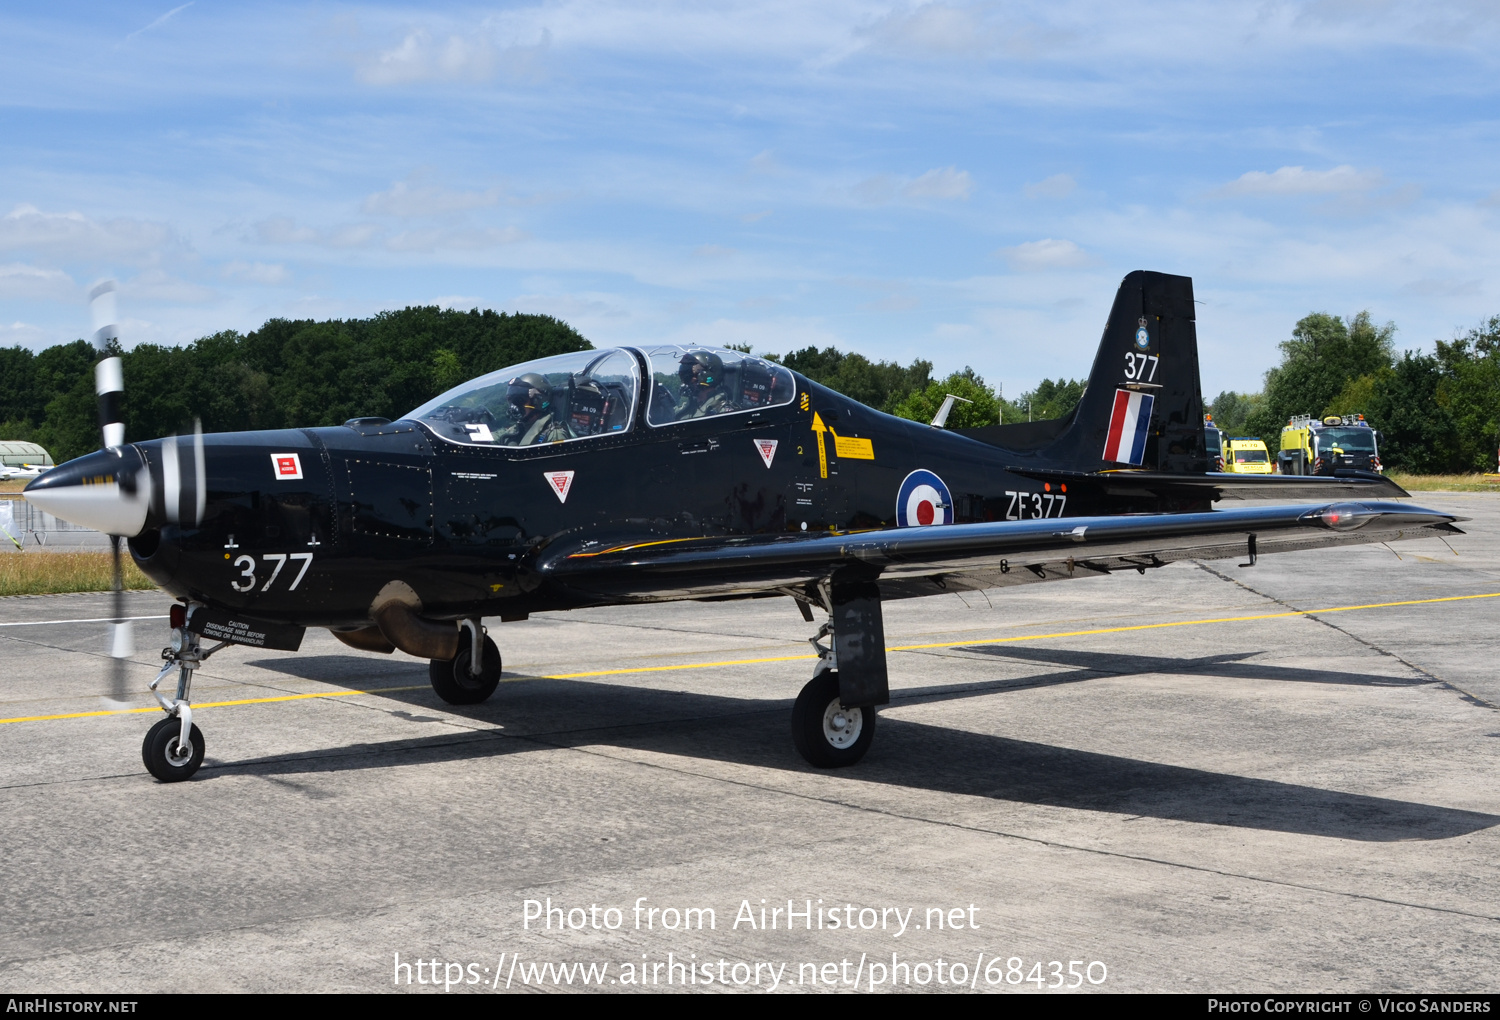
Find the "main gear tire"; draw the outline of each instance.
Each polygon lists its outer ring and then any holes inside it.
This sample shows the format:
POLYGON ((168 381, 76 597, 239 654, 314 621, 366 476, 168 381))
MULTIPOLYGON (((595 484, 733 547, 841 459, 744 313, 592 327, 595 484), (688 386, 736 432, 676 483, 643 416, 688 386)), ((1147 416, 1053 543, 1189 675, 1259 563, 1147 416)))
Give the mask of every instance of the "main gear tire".
POLYGON ((838 671, 828 670, 818 674, 802 689, 794 704, 792 715, 792 732, 794 744, 805 760, 814 767, 827 769, 852 766, 862 759, 873 741, 877 714, 873 706, 847 708, 841 704, 838 671))
POLYGON ((429 669, 430 680, 435 693, 448 704, 467 705, 482 703, 496 691, 502 671, 502 659, 497 647, 491 638, 485 637, 482 646, 482 667, 477 675, 470 675, 471 645, 468 635, 463 635, 457 655, 451 660, 430 660, 429 669))
POLYGON ((205 749, 204 738, 196 724, 191 724, 188 748, 181 747, 181 720, 173 716, 167 716, 154 725, 145 736, 142 747, 143 764, 156 779, 164 783, 180 782, 192 777, 203 763, 205 749))

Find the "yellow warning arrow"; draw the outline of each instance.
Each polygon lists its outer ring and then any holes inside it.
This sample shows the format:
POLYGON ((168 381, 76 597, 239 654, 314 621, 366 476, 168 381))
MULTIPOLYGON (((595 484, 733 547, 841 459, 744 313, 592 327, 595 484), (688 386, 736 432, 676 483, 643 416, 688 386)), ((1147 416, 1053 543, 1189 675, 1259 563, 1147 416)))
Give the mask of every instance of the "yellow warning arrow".
POLYGON ((824 479, 828 478, 825 439, 826 427, 816 410, 813 415, 811 427, 816 434, 820 461, 820 477, 824 479))

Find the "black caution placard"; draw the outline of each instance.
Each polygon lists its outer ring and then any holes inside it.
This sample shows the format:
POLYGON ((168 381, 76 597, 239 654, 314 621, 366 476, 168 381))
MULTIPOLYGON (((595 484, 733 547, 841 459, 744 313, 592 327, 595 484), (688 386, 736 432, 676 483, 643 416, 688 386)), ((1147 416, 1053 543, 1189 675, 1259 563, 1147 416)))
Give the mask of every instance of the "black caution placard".
POLYGON ((306 629, 298 625, 266 621, 198 605, 189 615, 186 628, 206 639, 274 650, 298 651, 306 629))

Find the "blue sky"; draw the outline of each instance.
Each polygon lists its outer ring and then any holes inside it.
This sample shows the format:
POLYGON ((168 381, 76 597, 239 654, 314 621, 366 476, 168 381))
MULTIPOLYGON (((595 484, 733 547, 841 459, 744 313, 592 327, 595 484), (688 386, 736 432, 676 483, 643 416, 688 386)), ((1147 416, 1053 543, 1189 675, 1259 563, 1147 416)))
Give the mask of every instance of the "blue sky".
POLYGON ((6 5, 0 27, 0 345, 42 346, 88 333, 87 288, 103 276, 119 278, 122 340, 179 343, 222 329, 251 330, 269 317, 351 317, 415 303, 544 312, 569 320, 597 345, 653 341, 749 342, 762 352, 829 344, 903 362, 925 356, 944 372, 969 364, 1013 396, 1045 376, 1085 374, 1120 276, 1141 267, 1194 277, 1205 390, 1255 389, 1296 319, 1313 310, 1396 321, 1400 346, 1423 347, 1500 310, 1500 7, 1492 2, 1114 3, 644 3, 573 0, 481 6, 369 4, 250 5, 198 2, 6 5))

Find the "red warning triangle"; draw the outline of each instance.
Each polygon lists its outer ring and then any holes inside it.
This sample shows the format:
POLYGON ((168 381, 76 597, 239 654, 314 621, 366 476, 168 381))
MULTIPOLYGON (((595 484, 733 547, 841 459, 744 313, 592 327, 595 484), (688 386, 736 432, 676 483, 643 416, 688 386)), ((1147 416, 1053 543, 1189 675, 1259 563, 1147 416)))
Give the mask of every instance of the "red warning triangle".
POLYGON ((756 439, 752 441, 755 443, 756 448, 768 469, 770 468, 778 445, 778 440, 770 439, 756 439))
POLYGON ((549 485, 562 503, 566 502, 575 474, 573 470, 566 471, 549 471, 544 473, 549 485))

